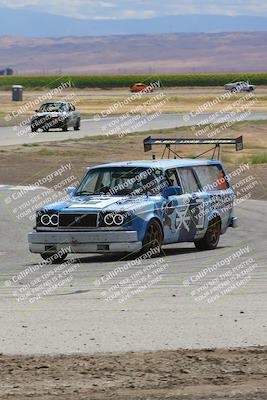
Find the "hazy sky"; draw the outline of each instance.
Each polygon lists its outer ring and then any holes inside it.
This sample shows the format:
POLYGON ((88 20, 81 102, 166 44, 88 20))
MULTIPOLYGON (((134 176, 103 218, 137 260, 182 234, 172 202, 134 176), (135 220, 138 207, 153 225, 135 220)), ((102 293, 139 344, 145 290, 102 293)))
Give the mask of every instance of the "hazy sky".
POLYGON ((166 0, 165 2, 161 0, 65 0, 0 0, 0 6, 4 6, 12 8, 25 7, 29 9, 47 12, 60 15, 64 15, 81 18, 146 18, 165 15, 186 14, 213 14, 236 15, 250 15, 267 16, 267 0, 166 0))

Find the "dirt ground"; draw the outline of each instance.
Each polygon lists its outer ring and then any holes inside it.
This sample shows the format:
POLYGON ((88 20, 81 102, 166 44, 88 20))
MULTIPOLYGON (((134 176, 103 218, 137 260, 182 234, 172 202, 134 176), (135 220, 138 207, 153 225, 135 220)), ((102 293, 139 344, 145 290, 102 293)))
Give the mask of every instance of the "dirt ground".
MULTIPOLYGON (((127 135, 121 138, 117 136, 109 136, 87 137, 80 139, 46 143, 23 145, 18 147, 12 146, 0 146, 0 168, 1 184, 27 185, 33 184, 39 179, 59 168, 59 166, 67 163, 71 163, 71 174, 79 180, 84 174, 87 167, 103 163, 132 160, 151 159, 153 154, 160 158, 163 150, 161 146, 148 153, 144 153, 143 144, 144 138, 150 135, 154 137, 195 137, 189 127, 161 130, 127 135)), ((240 165, 249 162, 250 167, 247 175, 252 174, 258 182, 252 194, 252 198, 257 199, 267 200, 267 121, 240 122, 232 126, 230 131, 225 132, 219 137, 236 137, 243 135, 245 149, 240 152, 236 152, 233 146, 222 146, 222 160, 230 173, 240 165)), ((182 146, 176 149, 182 157, 192 157, 207 147, 190 146, 182 146)), ((212 153, 208 153, 207 158, 211 157, 212 153)), ((45 186, 49 186, 47 182, 45 186)))
POLYGON ((0 400, 23 400, 29 398, 47 400, 62 399, 66 400, 81 399, 151 400, 158 399, 180 400, 184 399, 197 400, 220 400, 224 399, 247 400, 267 400, 267 346, 243 349, 221 349, 162 351, 157 352, 113 354, 58 356, 0 356, 0 400))

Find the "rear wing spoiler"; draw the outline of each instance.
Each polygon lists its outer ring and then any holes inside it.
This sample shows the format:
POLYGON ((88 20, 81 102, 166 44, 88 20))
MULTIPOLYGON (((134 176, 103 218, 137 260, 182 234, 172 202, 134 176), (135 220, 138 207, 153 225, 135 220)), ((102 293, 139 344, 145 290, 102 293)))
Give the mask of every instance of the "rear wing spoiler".
POLYGON ((221 144, 222 145, 235 145, 237 151, 243 150, 243 136, 239 136, 238 138, 232 138, 212 139, 206 138, 208 139, 176 138, 153 138, 150 136, 144 139, 144 151, 147 152, 152 150, 152 146, 159 145, 164 145, 165 147, 162 159, 164 155, 167 148, 168 152, 168 159, 171 152, 180 158, 182 158, 176 153, 171 149, 171 146, 176 145, 205 145, 210 144, 214 145, 214 147, 198 155, 193 158, 197 158, 206 153, 212 150, 214 150, 213 158, 217 149, 219 154, 221 144))

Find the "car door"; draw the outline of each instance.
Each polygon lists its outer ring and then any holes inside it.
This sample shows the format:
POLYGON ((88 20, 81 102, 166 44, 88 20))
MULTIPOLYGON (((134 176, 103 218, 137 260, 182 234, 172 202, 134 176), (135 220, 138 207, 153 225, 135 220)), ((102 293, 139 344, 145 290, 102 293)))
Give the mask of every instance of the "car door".
POLYGON ((72 106, 71 104, 73 112, 74 118, 74 126, 78 124, 79 124, 81 116, 80 115, 80 111, 76 109, 75 105, 72 104, 72 106))
POLYGON ((68 115, 68 126, 73 127, 75 124, 75 116, 72 104, 71 103, 67 103, 66 106, 67 111, 68 115))
MULTIPOLYGON (((189 212, 189 207, 191 198, 189 193, 182 192, 182 194, 178 195, 169 196, 164 205, 163 216, 164 243, 170 243, 186 241, 189 237, 190 227, 191 223, 190 222, 191 218, 189 212)), ((182 186, 178 173, 176 168, 172 168, 165 171, 165 180, 167 186, 182 186)))
POLYGON ((184 194, 188 196, 188 206, 186 215, 188 219, 188 225, 189 229, 183 231, 181 238, 184 241, 193 241, 198 238, 203 236, 206 228, 208 224, 208 215, 207 213, 209 197, 207 194, 202 191, 200 183, 192 167, 182 167, 178 169, 178 173, 181 184, 184 194))

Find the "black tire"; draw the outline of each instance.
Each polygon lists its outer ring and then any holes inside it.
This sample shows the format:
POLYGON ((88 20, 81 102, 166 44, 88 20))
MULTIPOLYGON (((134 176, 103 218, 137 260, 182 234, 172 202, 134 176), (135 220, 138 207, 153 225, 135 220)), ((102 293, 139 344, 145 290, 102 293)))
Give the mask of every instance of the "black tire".
POLYGON ((144 240, 143 241, 143 246, 142 253, 146 253, 150 250, 157 250, 154 255, 155 256, 160 254, 163 240, 163 233, 162 228, 159 222, 155 219, 154 219, 148 224, 144 240))
POLYGON ((62 255, 55 258, 55 255, 58 253, 50 253, 46 252, 48 253, 42 253, 40 254, 43 259, 46 260, 50 260, 52 264, 59 264, 64 261, 64 260, 67 256, 67 253, 65 253, 62 255))
POLYGON ((64 123, 63 127, 62 125, 62 131, 66 132, 67 130, 68 132, 68 127, 67 123, 64 123))
POLYGON ((237 88, 233 88, 232 90, 231 88, 231 93, 237 93, 238 91, 238 89, 237 88))
POLYGON ((76 125, 75 123, 74 130, 76 131, 80 130, 80 120, 81 119, 77 120, 76 125))
POLYGON ((219 218, 212 220, 211 222, 204 237, 203 238, 199 240, 194 242, 196 248, 200 250, 211 250, 215 249, 218 245, 220 237, 221 231, 221 223, 219 218))
POLYGON ((31 132, 36 132, 37 130, 38 129, 32 126, 31 127, 31 132))

